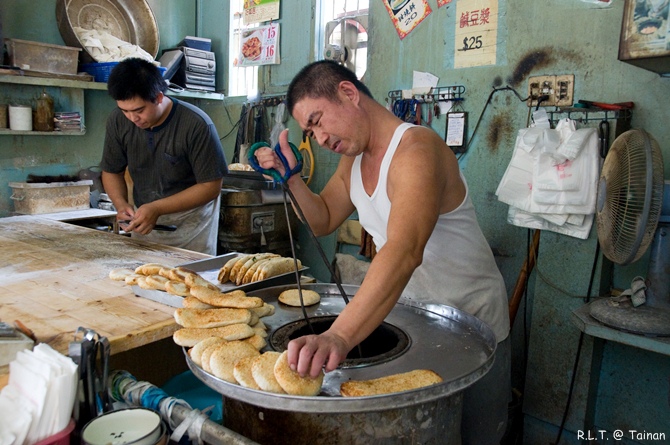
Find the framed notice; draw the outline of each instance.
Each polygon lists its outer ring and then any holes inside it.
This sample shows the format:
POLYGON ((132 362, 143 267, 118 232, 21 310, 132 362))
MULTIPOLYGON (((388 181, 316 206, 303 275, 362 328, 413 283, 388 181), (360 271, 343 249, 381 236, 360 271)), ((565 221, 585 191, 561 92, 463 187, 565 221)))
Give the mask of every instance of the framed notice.
POLYGON ((465 152, 465 140, 467 128, 467 112, 449 112, 446 116, 447 121, 446 123, 445 142, 455 153, 465 152))
POLYGON ((432 11, 426 0, 382 0, 389 14, 401 40, 405 38, 409 33, 413 31, 415 27, 429 15, 432 11))
POLYGON ((271 23, 271 24, 241 31, 240 46, 237 67, 252 66, 276 64, 280 64, 279 49, 279 32, 280 28, 278 23, 271 23))
POLYGON ((243 10, 244 8, 243 20, 243 24, 246 25, 263 22, 275 20, 279 19, 280 0, 244 0, 243 10))
POLYGON ((498 0, 459 0, 456 4, 456 20, 455 43, 454 68, 460 68, 490 65, 495 65, 496 61, 497 45, 498 5, 498 0))

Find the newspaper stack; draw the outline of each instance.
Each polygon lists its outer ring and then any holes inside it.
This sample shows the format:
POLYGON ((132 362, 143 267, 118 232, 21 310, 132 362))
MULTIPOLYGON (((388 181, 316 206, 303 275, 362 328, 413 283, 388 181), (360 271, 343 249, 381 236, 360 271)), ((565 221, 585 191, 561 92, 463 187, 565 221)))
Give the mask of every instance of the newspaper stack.
POLYGON ((56 112, 54 119, 54 131, 73 131, 82 132, 81 117, 79 112, 56 112))

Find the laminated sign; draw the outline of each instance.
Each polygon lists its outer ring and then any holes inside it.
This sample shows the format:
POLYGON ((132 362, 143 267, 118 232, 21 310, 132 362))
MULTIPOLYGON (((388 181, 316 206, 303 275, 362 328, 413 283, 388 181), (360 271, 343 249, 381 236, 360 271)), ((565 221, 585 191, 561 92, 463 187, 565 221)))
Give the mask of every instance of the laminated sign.
POLYGON ((398 33, 400 39, 404 39, 409 33, 413 31, 415 27, 429 15, 432 11, 426 0, 383 0, 387 10, 398 33))
POLYGON ((280 64, 279 49, 279 24, 275 23, 251 29, 243 30, 241 36, 240 43, 240 52, 237 65, 241 67, 263 65, 280 64))

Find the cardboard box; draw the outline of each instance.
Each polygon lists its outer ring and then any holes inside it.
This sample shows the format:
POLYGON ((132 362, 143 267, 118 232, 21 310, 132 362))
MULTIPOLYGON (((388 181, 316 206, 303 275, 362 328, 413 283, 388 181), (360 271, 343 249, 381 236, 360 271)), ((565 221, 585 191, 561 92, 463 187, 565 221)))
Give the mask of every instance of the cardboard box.
POLYGON ((10 182, 9 186, 14 190, 10 198, 14 201, 15 212, 22 214, 41 214, 86 209, 90 208, 90 188, 93 183, 92 179, 83 181, 67 182, 39 183, 32 183, 10 182))

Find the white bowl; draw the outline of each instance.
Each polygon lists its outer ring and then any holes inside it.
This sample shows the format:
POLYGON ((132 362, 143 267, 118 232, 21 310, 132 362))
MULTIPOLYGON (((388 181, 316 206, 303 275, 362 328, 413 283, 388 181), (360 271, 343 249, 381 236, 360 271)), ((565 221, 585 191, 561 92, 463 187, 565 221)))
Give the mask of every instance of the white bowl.
POLYGON ((86 445, 155 445, 164 433, 160 415, 153 410, 141 408, 128 408, 107 413, 93 419, 86 424, 82 431, 82 443, 86 445))

